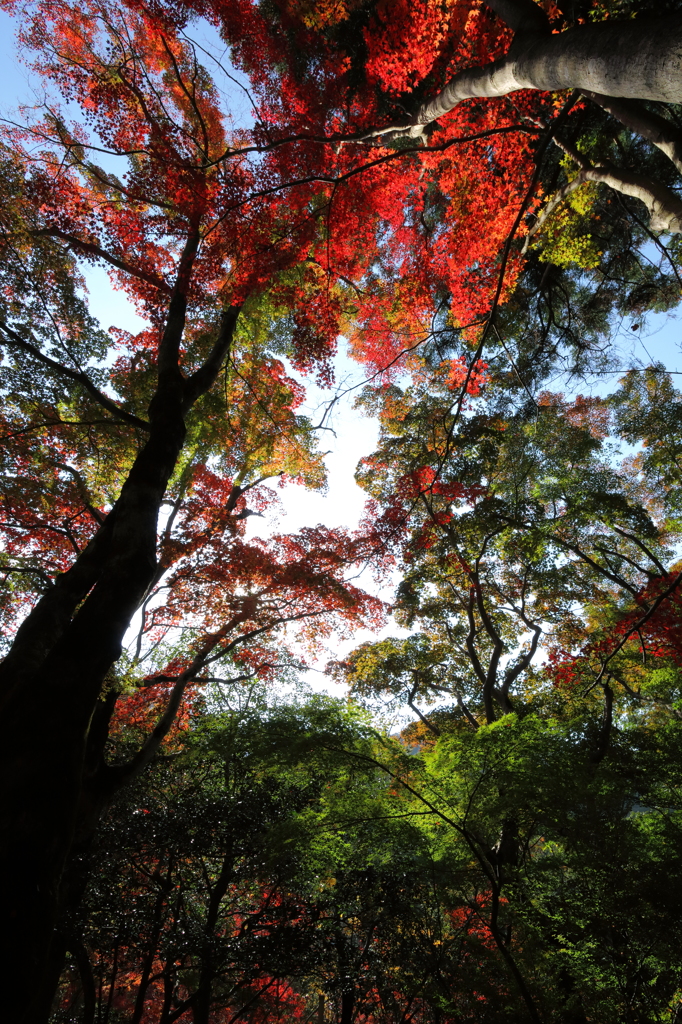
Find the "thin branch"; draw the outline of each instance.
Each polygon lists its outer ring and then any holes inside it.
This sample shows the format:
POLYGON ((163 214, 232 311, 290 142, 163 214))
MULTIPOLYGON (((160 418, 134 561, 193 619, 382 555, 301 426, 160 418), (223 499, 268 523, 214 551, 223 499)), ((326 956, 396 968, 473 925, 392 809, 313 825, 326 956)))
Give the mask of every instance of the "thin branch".
POLYGON ((419 718, 426 727, 437 736, 441 736, 441 730, 434 724, 427 719, 414 703, 414 699, 420 682, 416 681, 411 690, 407 690, 407 704, 411 709, 419 718))
POLYGON ((660 606, 674 591, 682 580, 682 571, 675 578, 670 586, 657 598, 646 612, 625 634, 619 643, 603 662, 599 674, 593 683, 584 691, 583 696, 585 696, 601 682, 608 664, 624 646, 634 633, 638 632, 641 628, 657 610, 660 606))
POLYGON ((613 528, 615 532, 631 541, 639 547, 651 560, 659 570, 662 575, 667 577, 669 573, 662 564, 644 543, 640 539, 619 527, 614 525, 613 528))

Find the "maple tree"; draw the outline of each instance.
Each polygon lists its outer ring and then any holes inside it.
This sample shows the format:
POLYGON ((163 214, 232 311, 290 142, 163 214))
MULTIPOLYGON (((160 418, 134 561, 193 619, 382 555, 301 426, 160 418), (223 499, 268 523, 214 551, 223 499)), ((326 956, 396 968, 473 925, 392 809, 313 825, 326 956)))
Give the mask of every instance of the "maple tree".
POLYGON ((247 197, 253 181, 238 155, 230 171, 219 158, 235 141, 225 137, 216 95, 191 46, 144 18, 95 5, 87 9, 51 8, 26 29, 42 56, 40 68, 83 108, 102 150, 131 159, 126 180, 92 162, 91 141, 48 108, 42 120, 15 134, 6 177, 4 339, 8 356, 4 371, 10 398, 6 421, 9 488, 5 499, 6 577, 21 580, 5 610, 11 625, 26 597, 39 596, 2 663, 6 722, 17 721, 7 757, 4 843, 10 917, 17 931, 18 1013, 45 1015, 61 953, 44 968, 59 906, 60 878, 73 843, 83 842, 112 791, 151 760, 174 719, 185 688, 218 659, 235 656, 241 671, 267 674, 285 653, 268 635, 288 622, 317 618, 317 637, 337 621, 380 615, 379 605, 343 580, 348 567, 366 555, 349 537, 320 528, 269 544, 243 542, 246 497, 259 508, 272 501, 263 481, 286 473, 318 487, 323 478, 309 422, 295 412, 303 396, 280 361, 285 351, 299 367, 322 365, 333 350, 340 311, 325 277, 315 308, 315 215, 308 211, 311 188, 278 225, 278 204, 272 198, 225 219, 231 193, 247 197), (106 766, 103 757, 107 728, 121 686, 109 674, 132 616, 142 607, 139 656, 176 626, 184 628, 182 651, 154 668, 128 666, 128 675, 149 682, 163 701, 153 730, 127 765, 106 766), (136 337, 117 332, 115 347, 94 323, 79 292, 76 255, 103 261, 151 325, 136 337), (272 320, 295 317, 278 346, 266 341, 272 320), (48 972, 39 1008, 26 1006, 25 994, 48 972), (164 501, 171 509, 157 538, 157 520, 164 501), (32 719, 30 741, 18 723, 32 719), (19 149, 22 138, 41 149, 19 149))
POLYGON ((421 751, 429 786, 419 787, 419 769, 400 772, 439 820, 449 857, 475 858, 487 881, 489 926, 529 1020, 563 1020, 674 1019, 678 1004, 675 954, 655 942, 671 938, 674 922, 657 923, 641 949, 642 933, 625 917, 641 899, 639 921, 661 921, 648 899, 659 852, 665 873, 677 870, 653 837, 659 799, 679 821, 674 766, 652 761, 678 729, 680 709, 679 563, 679 394, 662 365, 630 370, 609 398, 566 397, 536 389, 543 368, 516 361, 524 341, 508 331, 506 346, 490 347, 485 387, 462 406, 453 392, 446 333, 422 348, 409 377, 367 394, 364 401, 380 413, 382 428, 378 450, 362 462, 358 476, 370 496, 368 524, 401 561, 402 577, 396 593, 395 617, 411 634, 365 643, 331 668, 362 702, 379 711, 407 705, 417 717, 404 736, 421 751), (605 833, 587 853, 596 834, 593 813, 608 821, 614 847, 605 833), (551 781, 553 757, 567 756, 555 791, 551 781), (624 458, 617 445, 621 438, 642 448, 624 458), (647 763, 648 783, 662 787, 657 797, 634 766, 647 763), (507 368, 511 360, 522 369, 514 381, 507 368), (625 785, 620 798, 611 789, 616 777, 625 785), (567 818, 559 825, 550 806, 567 818))
POLYGON ((665 887, 665 878, 679 869, 678 824, 679 722, 653 737, 641 721, 617 737, 607 758, 594 765, 589 708, 555 702, 547 715, 507 716, 476 731, 452 725, 421 754, 409 753, 393 738, 373 730, 355 706, 321 697, 268 703, 263 685, 220 689, 221 712, 195 709, 193 731, 181 757, 161 763, 116 798, 89 853, 88 891, 67 926, 71 931, 68 960, 51 1020, 56 1024, 96 1013, 104 1020, 206 1020, 317 1019, 397 1024, 406 1014, 418 1022, 519 1020, 573 1021, 665 1018, 679 984, 679 901, 665 887), (513 833, 499 825, 513 814, 513 833))
MULTIPOLYGON (((598 458, 599 409, 548 395, 527 414, 508 415, 520 391, 535 394, 561 358, 589 359, 608 331, 612 311, 670 307, 677 299, 676 247, 656 232, 680 233, 679 132, 673 106, 680 98, 678 4, 537 5, 529 0, 435 4, 195 3, 6 3, 22 16, 23 39, 35 71, 63 97, 6 129, 3 146, 2 303, 5 492, 2 500, 3 621, 10 639, 0 673, 7 740, 3 750, 3 892, 15 936, 7 968, 16 980, 16 1020, 44 1021, 64 956, 53 934, 68 901, 63 872, 118 789, 138 777, 168 737, 183 730, 202 683, 213 671, 271 678, 295 664, 282 630, 295 621, 305 643, 334 628, 381 621, 381 606, 347 581, 348 570, 370 557, 411 560, 399 601, 406 622, 423 624, 425 639, 355 655, 350 667, 369 689, 386 688, 386 666, 410 682, 411 705, 447 687, 472 727, 514 711, 513 688, 531 679, 542 623, 548 618, 572 646, 592 643, 572 603, 619 610, 628 633, 626 597, 647 603, 645 582, 664 557, 666 538, 644 500, 598 458), (384 388, 371 398, 400 442, 365 464, 374 517, 357 536, 319 527, 267 542, 245 541, 244 519, 275 501, 266 480, 292 478, 320 487, 324 475, 311 424, 299 411, 303 391, 284 363, 328 381, 337 337, 341 332, 384 388), (214 21, 252 85, 254 126, 233 129, 186 22, 188 11, 214 21), (87 309, 80 267, 102 264, 149 324, 142 332, 104 331, 87 309), (106 762, 106 739, 127 717, 137 739, 121 763, 106 762), (653 236, 662 262, 653 269, 635 249, 653 236), (121 658, 123 639, 136 615, 139 635, 130 658, 121 658), (413 391, 390 385, 398 366, 414 373, 413 391), (419 600, 420 581, 439 601, 419 600), (553 514, 567 496, 570 514, 553 514), (575 462, 566 463, 566 434, 575 462)), ((612 724, 611 709, 594 747, 603 761, 612 724)))

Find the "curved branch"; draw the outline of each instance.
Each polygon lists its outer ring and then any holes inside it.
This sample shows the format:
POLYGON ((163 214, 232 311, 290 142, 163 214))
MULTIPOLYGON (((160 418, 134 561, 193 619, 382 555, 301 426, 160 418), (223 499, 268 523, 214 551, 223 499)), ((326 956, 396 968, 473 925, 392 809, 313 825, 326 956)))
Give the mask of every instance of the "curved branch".
POLYGON ((669 577, 669 572, 647 546, 637 536, 630 533, 615 525, 613 527, 615 532, 631 541, 635 544, 647 555, 657 568, 662 576, 669 577))
POLYGON ((555 137, 554 142, 560 148, 581 168, 580 176, 583 181, 591 181, 605 184, 622 194, 636 198, 644 204, 649 212, 651 230, 682 234, 682 201, 673 191, 663 184, 631 171, 617 168, 608 163, 593 165, 580 153, 574 147, 555 137))
POLYGON ((66 463, 56 462, 55 466, 68 472, 75 482, 80 492, 85 507, 100 526, 103 525, 106 516, 101 513, 92 502, 92 498, 89 492, 86 484, 80 472, 73 467, 66 463))
POLYGON ((437 736, 441 736, 441 730, 434 724, 427 719, 414 703, 414 699, 419 685, 418 680, 407 693, 407 703, 410 708, 418 717, 425 726, 437 736))
POLYGON ((500 688, 501 693, 508 702, 509 690, 512 684, 519 676, 523 672, 528 668, 536 654, 542 632, 541 626, 531 623, 524 614, 522 616, 524 623, 532 629, 533 635, 527 651, 519 659, 514 665, 507 668, 503 682, 500 688))
POLYGON ((611 165, 605 164, 600 167, 593 167, 583 173, 587 180, 605 184, 620 193, 637 199, 645 205, 649 213, 651 230, 676 234, 682 232, 682 201, 667 187, 642 175, 616 168, 611 165))
POLYGON ((479 723, 464 702, 460 693, 456 690, 453 690, 456 699, 457 705, 468 723, 475 731, 479 729, 479 723))
POLYGON ((421 106, 417 119, 419 124, 425 124, 447 113, 458 103, 465 99, 503 96, 523 88, 554 92, 569 89, 578 89, 608 96, 676 103, 682 101, 682 23, 678 14, 656 19, 600 22, 575 28, 556 34, 527 36, 528 44, 524 47, 520 32, 506 57, 495 63, 465 71, 455 76, 440 93, 421 106))
POLYGON ((632 635, 640 630, 643 625, 650 619, 660 606, 674 591, 682 580, 682 571, 674 579, 672 583, 666 590, 661 593, 646 611, 624 635, 621 640, 603 662, 599 673, 596 679, 584 692, 583 696, 587 695, 592 689, 600 683, 606 670, 607 665, 625 645, 632 635))
POLYGON ((570 551, 576 555, 593 569, 616 585, 625 589, 636 599, 638 594, 637 589, 630 584, 622 577, 616 574, 605 567, 592 558, 576 543, 572 543, 561 538, 555 535, 552 539, 554 543, 566 550, 570 551))
POLYGON ((467 69, 454 76, 441 91, 424 102, 408 124, 394 124, 367 134, 367 139, 381 135, 387 140, 403 137, 417 138, 423 135, 425 126, 449 113, 461 102, 470 99, 496 98, 524 89, 552 92, 574 89, 603 96, 671 103, 682 103, 682 21, 678 14, 660 18, 602 22, 584 25, 555 34, 546 33, 535 16, 531 17, 527 5, 516 0, 492 0, 489 4, 510 26, 518 28, 509 52, 501 60, 480 67, 467 69))
POLYGON ((241 304, 234 304, 223 312, 220 328, 215 342, 203 365, 184 382, 184 404, 186 408, 192 405, 194 401, 208 390, 215 380, 225 360, 229 354, 236 325, 241 309, 241 304))

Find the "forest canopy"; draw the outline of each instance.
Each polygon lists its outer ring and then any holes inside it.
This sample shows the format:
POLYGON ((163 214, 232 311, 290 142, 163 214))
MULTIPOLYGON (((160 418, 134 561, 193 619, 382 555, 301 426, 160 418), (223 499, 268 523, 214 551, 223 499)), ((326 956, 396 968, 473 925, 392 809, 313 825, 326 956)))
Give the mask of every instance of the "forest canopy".
POLYGON ((682 660, 682 397, 663 358, 634 362, 621 338, 674 313, 682 295, 682 5, 675 0, 123 0, 3 0, 40 100, 1 122, 0 387, 2 391, 0 528, 2 904, 6 909, 6 1014, 16 1024, 222 1024, 309 1021, 325 1024, 445 1024, 528 1021, 555 1024, 677 1021, 682 1003, 680 912, 682 660), (259 537, 246 529, 249 517, 277 513, 279 488, 325 489, 324 433, 336 401, 335 356, 342 345, 363 373, 355 410, 379 422, 377 448, 362 452, 355 477, 367 495, 363 519, 348 529, 319 524, 259 537), (145 326, 136 332, 97 319, 85 284, 96 267, 145 326), (328 650, 327 679, 344 685, 343 698, 314 695, 300 675, 328 650), (319 423, 304 407, 311 380, 330 395, 319 423), (199 42, 199 28, 221 42, 223 57, 199 42))

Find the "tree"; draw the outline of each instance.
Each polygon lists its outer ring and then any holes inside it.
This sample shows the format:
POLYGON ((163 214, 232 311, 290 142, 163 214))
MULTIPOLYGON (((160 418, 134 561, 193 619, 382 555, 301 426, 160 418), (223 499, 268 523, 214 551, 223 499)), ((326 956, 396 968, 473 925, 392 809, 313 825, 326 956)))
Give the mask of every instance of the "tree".
MULTIPOLYGON (((482 9, 471 3, 398 5, 352 3, 334 6, 301 2, 274 5, 248 42, 235 34, 244 12, 191 1, 166 8, 167 16, 181 20, 188 9, 214 18, 235 50, 238 62, 255 75, 257 85, 271 86, 271 71, 257 68, 258 56, 280 28, 289 35, 290 45, 283 55, 288 63, 287 90, 294 90, 301 101, 319 87, 303 56, 312 36, 328 52, 341 53, 354 72, 357 127, 355 140, 385 145, 401 139, 446 140, 447 126, 483 118, 494 108, 499 126, 509 108, 484 102, 529 90, 553 93, 568 89, 577 90, 609 115, 654 146, 680 171, 680 126, 645 103, 676 103, 680 102, 679 9, 674 0, 664 6, 639 2, 550 4, 550 16, 533 0, 493 0, 482 9), (375 114, 393 114, 394 121, 371 123, 375 114), (377 110, 372 90, 379 91, 380 102, 377 110), (467 101, 485 101, 472 106, 467 101)), ((603 161, 593 163, 568 147, 580 170, 569 186, 573 190, 586 181, 603 183, 624 195, 635 197, 647 207, 654 230, 680 231, 680 200, 669 186, 669 171, 651 178, 631 166, 603 161)), ((521 114, 537 118, 542 106, 525 107, 525 97, 513 97, 521 114)), ((328 118, 338 110, 324 81, 328 118)), ((488 220, 495 215, 488 202, 488 220)), ((451 203, 458 197, 445 193, 451 203)))
MULTIPOLYGON (((359 694, 404 702, 423 718, 422 702, 452 700, 471 727, 539 702, 535 664, 543 646, 574 651, 595 638, 597 608, 608 631, 634 601, 640 609, 633 619, 672 609, 678 577, 673 567, 679 526, 675 486, 664 497, 652 472, 637 474, 631 459, 614 464, 613 434, 620 436, 626 422, 630 441, 636 436, 628 408, 634 371, 610 401, 579 399, 573 403, 546 392, 536 402, 511 405, 509 384, 498 377, 506 352, 488 366, 485 395, 470 398, 464 411, 452 392, 452 362, 445 358, 443 339, 422 351, 424 366, 416 380, 402 389, 396 384, 368 398, 382 413, 382 434, 378 451, 364 461, 359 477, 371 496, 367 528, 401 560, 402 574, 394 608, 397 622, 417 632, 407 639, 364 644, 336 669, 359 694), (612 426, 611 407, 620 410, 612 426)), ((669 396, 672 418, 678 401, 666 375, 653 372, 648 379, 669 396)), ((675 435, 670 433, 660 461, 676 474, 675 435)), ((437 734, 437 723, 426 717, 425 726, 437 734)))
POLYGON ((269 1010, 284 1019, 298 1019, 301 1006, 316 1005, 319 990, 330 1003, 361 1003, 381 973, 395 970, 395 932, 408 928, 415 937, 415 893, 425 889, 409 838, 416 838, 409 819, 386 794, 389 780, 361 759, 378 745, 357 709, 323 697, 268 705, 261 685, 214 688, 207 703, 224 707, 218 712, 195 707, 192 731, 180 757, 162 762, 117 796, 88 855, 91 865, 86 896, 68 921, 66 941, 71 953, 52 1020, 63 1021, 97 1013, 102 1020, 170 1021, 184 1018, 199 1022, 256 1019, 269 1010), (369 928, 370 953, 356 931, 369 928), (385 893, 398 879, 400 888, 389 899, 385 893))
MULTIPOLYGON (((33 123, 7 132, 2 339, 7 354, 8 459, 19 460, 3 510, 8 546, 6 572, 19 603, 5 608, 11 624, 37 594, 0 668, 8 740, 3 753, 5 847, 2 876, 16 934, 10 969, 19 993, 35 992, 34 1004, 12 1010, 17 1020, 43 1020, 62 954, 51 942, 63 895, 61 877, 74 843, 86 837, 113 790, 148 764, 167 733, 187 686, 202 676, 209 664, 289 621, 336 613, 350 623, 378 609, 342 581, 344 568, 376 551, 376 534, 353 539, 317 529, 274 549, 242 543, 239 533, 247 492, 265 505, 264 477, 286 472, 320 482, 309 423, 296 414, 297 390, 280 360, 324 374, 339 331, 348 330, 358 356, 381 375, 432 334, 434 310, 465 343, 443 369, 458 394, 455 421, 484 373, 480 360, 500 301, 509 298, 524 262, 512 239, 537 203, 541 160, 555 136, 579 172, 559 186, 556 205, 583 186, 611 186, 649 208, 651 229, 677 230, 678 207, 667 177, 675 167, 676 135, 666 114, 620 104, 623 60, 612 56, 614 40, 627 57, 635 37, 649 63, 651 90, 632 74, 634 94, 648 102, 676 101, 678 8, 648 26, 581 26, 552 34, 535 4, 495 6, 518 35, 510 57, 503 59, 509 32, 493 17, 467 6, 402 8, 393 22, 383 7, 274 6, 266 11, 238 2, 210 11, 254 85, 258 119, 252 132, 228 130, 217 93, 182 27, 183 9, 93 4, 38 4, 24 9, 24 38, 36 55, 36 68, 84 112, 75 126, 51 103, 33 123), (112 679, 126 629, 140 610, 140 654, 182 625, 191 638, 137 683, 173 684, 154 731, 126 765, 107 766, 103 759, 108 724, 122 680, 112 679), (454 104, 474 79, 498 90, 584 88, 612 97, 599 108, 641 136, 651 166, 667 165, 653 184, 625 167, 609 168, 581 150, 578 96, 560 105, 545 92, 525 93, 513 102, 454 104), (75 276, 78 260, 101 261, 150 322, 137 337, 116 335, 117 352, 89 315, 75 276), (573 79, 581 54, 594 53, 600 81, 573 79), (532 78, 558 47, 563 80, 532 78), (502 62, 474 75, 467 70, 480 51, 502 62), (408 123, 395 117, 408 95, 422 104, 408 123), (473 357, 468 346, 476 325, 486 323, 473 357), (98 453, 108 446, 117 455, 102 468, 98 453), (424 16, 417 47, 408 29, 424 16), (164 501, 170 516, 157 530, 164 501), (422 147, 425 123, 436 127, 422 147)), ((269 672, 277 659, 269 645, 239 656, 242 670, 269 672)), ((549 234, 551 212, 538 215, 537 241, 549 234)), ((503 640, 488 630, 493 664, 503 640)))
POLYGON ((443 738, 428 757, 422 791, 439 813, 423 821, 441 835, 444 855, 459 860, 472 882, 477 874, 483 883, 482 915, 492 929, 516 999, 494 1004, 493 1011, 519 1020, 523 1001, 528 1019, 555 1021, 674 1019, 679 982, 678 961, 674 951, 677 911, 658 896, 656 880, 675 870, 676 851, 662 853, 663 833, 680 818, 674 793, 678 771, 674 723, 654 738, 634 722, 616 737, 609 755, 597 765, 586 755, 591 746, 590 725, 579 714, 571 720, 564 707, 560 720, 543 715, 507 716, 476 731, 460 729, 443 738), (656 808, 667 805, 669 818, 656 808))
MULTIPOLYGON (((52 109, 23 134, 42 149, 9 155, 3 337, 8 354, 10 492, 7 497, 8 576, 34 582, 38 601, 22 624, 2 666, 4 707, 10 740, 5 748, 4 856, 7 903, 16 938, 17 1019, 43 1019, 63 953, 57 947, 47 956, 59 910, 63 869, 74 842, 83 842, 112 791, 153 756, 170 725, 185 688, 214 659, 288 621, 338 612, 350 622, 365 599, 343 581, 344 569, 360 556, 349 538, 317 530, 276 551, 239 540, 246 493, 267 504, 262 478, 291 471, 312 483, 322 482, 308 423, 293 412, 301 396, 278 357, 283 348, 303 367, 323 363, 334 343, 340 306, 331 289, 313 293, 316 214, 308 211, 311 187, 283 222, 268 188, 257 210, 244 205, 252 180, 238 155, 233 169, 216 159, 229 149, 213 88, 188 44, 165 33, 151 20, 96 5, 78 11, 53 7, 34 27, 33 41, 43 54, 41 69, 91 113, 91 125, 108 154, 131 156, 125 180, 91 162, 90 142, 52 109), (191 641, 161 676, 175 683, 154 732, 129 765, 112 768, 103 759, 108 722, 118 689, 109 676, 107 700, 99 699, 133 614, 143 604, 156 630, 162 610, 148 603, 158 585, 171 590, 165 627, 172 624, 173 599, 191 577, 195 600, 203 586, 220 594, 219 605, 194 608, 191 641), (135 338, 118 334, 119 353, 109 371, 93 366, 112 344, 93 323, 74 284, 75 255, 105 262, 148 318, 151 328, 135 338), (306 313, 275 352, 264 348, 261 324, 306 313), (199 583, 201 543, 212 544, 241 579, 216 576, 213 558, 199 583), (98 452, 112 440, 115 461, 98 468, 98 452), (158 537, 157 520, 163 502, 170 502, 170 516, 158 537), (238 209, 227 225, 225 209, 235 189, 238 209), (206 397, 222 374, 225 388, 206 397), (25 474, 17 478, 12 461, 18 457, 25 474), (28 992, 36 993, 36 1006, 25 1005, 28 992), (175 565, 173 583, 161 579, 175 565)), ((270 660, 253 649, 251 667, 267 669, 270 660)))
POLYGON ((539 390, 544 366, 522 363, 523 323, 513 301, 503 314, 511 344, 490 345, 483 389, 471 376, 464 402, 453 383, 457 338, 443 330, 412 359, 412 376, 364 396, 381 415, 380 448, 361 465, 358 476, 370 495, 367 523, 403 563, 395 604, 397 621, 412 628, 411 636, 366 643, 333 668, 371 708, 408 704, 421 720, 406 730, 406 739, 423 754, 426 775, 401 767, 396 777, 434 815, 445 855, 469 871, 469 889, 484 894, 481 910, 514 992, 496 998, 493 1017, 556 1021, 675 1019, 679 980, 671 942, 676 927, 649 888, 658 871, 675 873, 674 851, 664 852, 657 826, 677 828, 675 741, 679 717, 679 568, 675 541, 679 532, 679 394, 661 365, 628 372, 610 398, 573 399, 539 390), (615 445, 623 438, 643 448, 624 458, 615 445), (653 766, 654 749, 673 759, 653 766), (652 932, 638 930, 639 921, 655 921, 652 932), (643 778, 662 788, 655 797, 643 778), (509 364, 524 371, 513 380, 509 364))
MULTIPOLYGON (((297 1016, 302 997, 291 989, 290 980, 301 976, 315 952, 308 947, 314 927, 308 909, 290 888, 290 862, 300 851, 288 844, 282 853, 277 842, 293 817, 315 797, 315 783, 303 774, 276 775, 264 760, 269 731, 277 726, 255 716, 268 714, 254 686, 246 708, 211 716, 197 707, 192 717, 193 733, 179 760, 164 761, 121 793, 105 817, 88 857, 91 864, 86 895, 68 923, 66 941, 70 954, 53 1020, 69 1020, 81 1013, 104 1020, 169 1021, 185 1018, 196 1022, 267 1019, 267 1012, 297 1016)), ((214 688, 213 703, 226 699, 214 688)))
MULTIPOLYGON (((641 21, 605 22, 609 12, 607 5, 590 12, 597 23, 574 25, 577 5, 552 5, 557 20, 553 23, 533 0, 494 0, 486 5, 513 31, 512 43, 504 57, 479 67, 457 70, 438 93, 422 100, 410 123, 389 130, 391 137, 419 137, 427 126, 450 113, 462 101, 505 96, 526 89, 554 92, 566 89, 578 90, 627 126, 660 148, 679 170, 679 137, 677 127, 636 101, 680 103, 680 17, 673 4, 669 14, 641 21)), ((682 208, 676 194, 661 182, 652 182, 644 176, 606 163, 594 165, 569 147, 568 151, 581 170, 570 186, 576 188, 585 181, 602 182, 643 202, 649 210, 652 229, 680 232, 682 208)))

